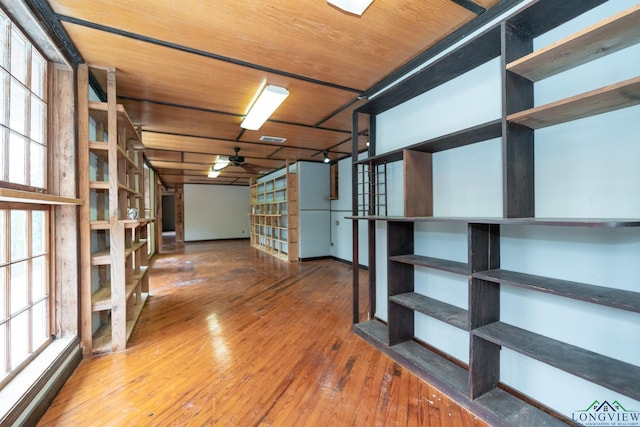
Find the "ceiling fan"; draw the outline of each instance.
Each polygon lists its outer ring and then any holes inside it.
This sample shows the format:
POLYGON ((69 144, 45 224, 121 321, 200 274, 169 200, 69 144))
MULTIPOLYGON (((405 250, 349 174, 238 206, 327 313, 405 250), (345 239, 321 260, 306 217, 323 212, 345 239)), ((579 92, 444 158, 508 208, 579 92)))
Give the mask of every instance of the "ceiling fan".
POLYGON ((250 173, 255 174, 261 173, 255 168, 261 168, 260 166, 247 163, 245 163, 245 158, 239 155, 240 147, 234 147, 235 154, 231 156, 219 156, 214 165, 212 166, 211 170, 218 172, 230 166, 237 166, 241 167, 250 173))

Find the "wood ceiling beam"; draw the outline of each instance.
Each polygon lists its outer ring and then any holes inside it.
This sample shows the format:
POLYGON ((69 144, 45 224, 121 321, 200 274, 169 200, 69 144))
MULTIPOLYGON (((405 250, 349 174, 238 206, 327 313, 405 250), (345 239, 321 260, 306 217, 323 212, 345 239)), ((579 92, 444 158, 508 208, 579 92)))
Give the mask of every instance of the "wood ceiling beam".
MULTIPOLYGON (((143 130, 143 133, 181 137, 194 138, 215 141, 219 141, 231 143, 237 143, 260 146, 269 146, 278 148, 302 150, 305 151, 318 151, 319 149, 310 147, 291 145, 284 145, 266 142, 261 142, 247 141, 236 139, 227 139, 207 137, 198 135, 184 134, 157 131, 143 130)), ((158 150, 171 151, 198 154, 221 154, 216 152, 211 152, 203 153, 199 151, 192 151, 186 150, 180 147, 176 147, 174 151, 173 149, 149 147, 149 149, 160 151, 158 150)), ((330 147, 341 145, 346 141, 351 140, 348 138, 330 147)), ((274 160, 287 160, 285 159, 271 159, 274 160)))
MULTIPOLYGON (((198 111, 208 113, 226 115, 236 117, 244 117, 244 114, 240 114, 217 110, 213 110, 201 107, 154 100, 124 96, 118 96, 118 99, 127 101, 147 103, 161 105, 169 107, 198 111)), ((322 127, 318 125, 308 125, 300 123, 269 119, 266 122, 283 124, 293 126, 297 126, 312 129, 317 129, 348 134, 352 131, 345 131, 345 130, 322 127)), ((324 122, 330 119, 335 115, 343 111, 351 105, 351 103, 346 106, 336 110, 336 111, 321 121, 324 122)), ((358 98, 353 101, 357 102, 358 98)))
POLYGON ((471 0, 450 0, 457 4, 474 13, 477 15, 481 15, 486 12, 486 9, 482 6, 478 4, 471 0))
POLYGON ((61 21, 66 22, 123 37, 183 52, 229 63, 240 66, 274 74, 319 85, 345 91, 356 93, 362 93, 362 89, 353 88, 309 77, 255 64, 248 62, 220 55, 210 52, 147 36, 108 26, 61 14, 54 14, 55 18, 61 21))

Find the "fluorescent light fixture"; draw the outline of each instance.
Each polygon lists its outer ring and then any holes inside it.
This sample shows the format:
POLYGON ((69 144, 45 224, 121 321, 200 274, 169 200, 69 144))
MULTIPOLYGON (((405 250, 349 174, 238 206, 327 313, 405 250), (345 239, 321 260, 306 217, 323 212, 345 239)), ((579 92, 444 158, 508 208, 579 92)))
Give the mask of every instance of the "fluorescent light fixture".
POLYGON ((226 156, 218 156, 218 158, 213 166, 213 170, 218 171, 222 170, 223 169, 229 165, 230 161, 228 157, 226 156))
POLYGON ((252 106, 241 124, 242 128, 250 130, 258 130, 286 98, 289 94, 288 90, 285 88, 273 85, 266 85, 252 106))
POLYGON ((330 159, 328 155, 328 152, 326 151, 323 152, 324 157, 323 162, 326 163, 330 163, 331 160, 330 159))
POLYGON ((208 178, 216 178, 220 175, 220 171, 218 170, 214 170, 213 168, 209 170, 208 174, 208 178))
POLYGON ((362 15, 367 8, 369 7, 373 0, 327 0, 328 3, 333 5, 347 12, 358 15, 362 15))

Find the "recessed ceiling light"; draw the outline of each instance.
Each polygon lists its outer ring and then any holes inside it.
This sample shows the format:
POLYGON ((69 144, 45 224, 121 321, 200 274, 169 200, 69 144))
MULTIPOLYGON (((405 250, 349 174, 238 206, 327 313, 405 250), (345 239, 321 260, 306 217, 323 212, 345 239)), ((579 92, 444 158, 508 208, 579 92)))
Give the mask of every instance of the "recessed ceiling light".
POLYGON ((267 85, 262 90, 253 104, 240 126, 245 129, 252 130, 258 130, 264 123, 287 97, 289 95, 289 91, 285 88, 273 85, 267 85))
POLYGON ((262 141, 267 142, 271 142, 284 143, 286 140, 287 139, 282 137, 268 136, 264 135, 259 138, 261 142, 262 141))
POLYGON ((374 0, 327 0, 329 4, 331 4, 350 13, 358 15, 362 15, 369 6, 374 0))

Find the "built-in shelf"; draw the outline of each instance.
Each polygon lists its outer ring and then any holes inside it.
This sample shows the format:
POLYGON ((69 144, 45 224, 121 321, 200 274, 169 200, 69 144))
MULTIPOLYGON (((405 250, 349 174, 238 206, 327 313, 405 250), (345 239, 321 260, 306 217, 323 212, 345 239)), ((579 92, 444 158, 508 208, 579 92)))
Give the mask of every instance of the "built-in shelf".
POLYGON ((570 121, 640 104, 640 77, 637 77, 554 102, 509 115, 506 120, 523 125, 533 129, 538 129, 563 123, 570 121))
POLYGON ((80 211, 81 263, 81 312, 83 353, 87 357, 94 353, 124 350, 134 324, 141 311, 149 289, 149 279, 147 273, 148 257, 147 226, 154 218, 128 219, 129 209, 137 209, 139 214, 144 213, 145 189, 142 154, 135 151, 140 144, 140 137, 123 106, 116 103, 115 67, 104 67, 105 75, 107 102, 89 101, 89 65, 81 64, 78 68, 78 137, 79 143, 78 158, 80 174, 79 194, 85 202, 80 211))
POLYGON ((470 269, 466 263, 418 255, 412 254, 400 255, 390 256, 389 259, 391 261, 434 269, 440 270, 463 275, 466 275, 470 273, 470 269))
POLYGON ((285 174, 259 180, 250 184, 250 244, 255 248, 284 260, 293 261, 298 261, 298 252, 297 229, 298 224, 297 175, 290 170, 290 165, 286 165, 285 174))
POLYGON ((514 61, 507 65, 508 70, 535 82, 617 51, 640 42, 640 4, 595 25, 514 61))
MULTIPOLYGON (((585 0, 578 2, 538 0, 522 6, 485 31, 468 37, 467 42, 445 48, 422 68, 357 108, 353 117, 353 130, 360 130, 359 120, 369 121, 370 157, 352 160, 352 186, 353 254, 359 253, 361 241, 367 241, 369 268, 367 319, 375 318, 381 270, 386 270, 386 323, 373 319, 361 322, 360 277, 355 268, 353 275, 353 332, 444 392, 492 425, 564 425, 572 420, 527 396, 530 384, 523 385, 521 390, 501 382, 500 371, 506 360, 501 356, 509 349, 630 398, 640 401, 640 367, 611 357, 616 351, 602 350, 603 355, 544 335, 499 321, 502 290, 510 285, 530 294, 540 292, 581 301, 585 314, 595 305, 640 314, 640 292, 540 276, 501 269, 501 231, 513 227, 568 227, 588 229, 640 228, 640 218, 535 218, 535 207, 539 189, 534 188, 540 172, 536 167, 536 140, 539 129, 640 104, 640 76, 599 87, 600 82, 592 82, 593 90, 543 105, 535 105, 535 82, 640 42, 640 4, 535 52, 534 39, 603 4, 606 0, 585 0), (382 153, 375 153, 378 115, 490 61, 498 56, 502 107, 501 118, 382 153), (502 179, 499 183, 502 200, 500 217, 434 217, 434 194, 433 153, 479 143, 501 137, 500 151, 502 179), (416 223, 454 224, 466 229, 467 247, 465 263, 417 255, 426 238, 421 231, 416 233, 416 223), (376 207, 372 189, 365 199, 359 186, 375 188, 374 171, 396 161, 402 161, 404 216, 388 216, 376 207), (438 346, 438 339, 422 343, 419 337, 428 336, 416 320, 416 312, 454 326, 468 334, 468 365, 438 346), (415 274, 417 266, 460 274, 467 280, 467 310, 419 293, 426 278, 429 286, 446 286, 434 275, 415 274), (377 266, 380 244, 386 246, 386 269, 377 266), (386 223, 386 236, 381 243, 377 221, 386 223), (358 234, 365 221, 367 236, 358 234)), ((357 132, 353 132, 352 153, 357 153, 360 146, 357 132)), ((461 112, 451 109, 447 112, 454 121, 461 112)), ((545 313, 531 312, 527 317, 533 319, 545 313)), ((478 174, 487 165, 476 164, 478 174)), ((426 122, 438 117, 422 117, 426 122)))
POLYGON ((413 292, 401 294, 395 295, 389 297, 389 301, 402 305, 413 310, 427 315, 463 330, 469 331, 468 311, 459 307, 413 292))
MULTIPOLYGON (((113 350, 112 338, 113 334, 111 323, 107 323, 99 328, 93 335, 93 344, 92 349, 95 354, 110 352, 113 350)), ((132 319, 126 321, 126 328, 124 332, 124 337, 125 341, 128 341, 131 335, 148 297, 148 293, 141 293, 141 302, 133 306, 132 319)))
POLYGON ((355 161, 354 164, 382 164, 402 160, 404 150, 434 153, 477 143, 483 141, 500 137, 502 134, 502 121, 499 119, 451 133, 433 138, 405 147, 401 149, 355 161))
MULTIPOLYGON (((112 306, 111 290, 110 283, 108 283, 109 286, 102 287, 92 294, 92 309, 94 312, 106 310, 110 310, 112 306)), ((133 294, 135 290, 139 285, 139 279, 134 278, 134 281, 125 287, 125 299, 129 299, 133 294)))
POLYGON ((562 421, 512 395, 500 388, 495 388, 472 401, 467 398, 469 392, 468 373, 466 369, 434 352, 415 341, 410 340, 393 346, 387 346, 387 340, 388 330, 387 325, 377 320, 370 320, 353 325, 353 331, 384 353, 396 360, 413 373, 436 387, 451 397, 462 406, 482 416, 482 418, 493 426, 511 427, 515 425, 530 426, 567 426, 562 421))
POLYGON ((599 286, 529 274, 500 269, 475 272, 472 277, 493 282, 506 284, 561 296, 587 302, 640 313, 640 293, 607 287, 599 286))
POLYGON ((472 331, 473 335, 510 349, 604 387, 640 401, 640 367, 624 362, 547 337, 501 322, 495 322, 472 331))

